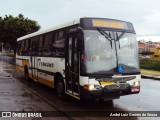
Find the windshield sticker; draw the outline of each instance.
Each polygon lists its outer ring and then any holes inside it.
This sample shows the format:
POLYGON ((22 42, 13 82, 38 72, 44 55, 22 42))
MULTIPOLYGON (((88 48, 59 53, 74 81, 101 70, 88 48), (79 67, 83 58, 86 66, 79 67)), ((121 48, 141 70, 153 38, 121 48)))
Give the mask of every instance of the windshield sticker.
POLYGON ((124 67, 122 66, 118 66, 118 72, 123 72, 124 71, 124 67))

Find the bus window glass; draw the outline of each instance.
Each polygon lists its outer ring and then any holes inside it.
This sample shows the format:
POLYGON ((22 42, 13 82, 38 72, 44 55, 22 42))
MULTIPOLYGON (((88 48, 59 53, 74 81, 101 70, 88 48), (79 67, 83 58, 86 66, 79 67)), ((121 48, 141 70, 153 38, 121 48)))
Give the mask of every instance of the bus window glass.
POLYGON ((23 40, 21 43, 20 51, 20 55, 24 55, 24 45, 25 41, 23 40))
POLYGON ((21 43, 19 40, 17 47, 17 54, 20 55, 21 43))
POLYGON ((115 52, 113 43, 110 43, 110 41, 106 39, 103 35, 96 30, 87 30, 84 32, 85 40, 85 50, 84 52, 86 60, 87 61, 83 62, 85 67, 81 70, 84 71, 86 72, 84 73, 96 73, 94 74, 100 73, 104 74, 105 73, 113 73, 115 66, 116 68, 115 52))
POLYGON ((79 55, 78 57, 78 44, 77 43, 78 39, 76 38, 74 42, 74 72, 78 73, 78 63, 79 65, 78 59, 79 55))
MULTIPOLYGON (((136 72, 139 68, 138 59, 137 43, 136 39, 135 34, 129 33, 125 33, 122 38, 118 39, 120 40, 116 42, 117 46, 118 58, 119 61, 117 62, 121 65, 126 66, 128 67, 125 67, 126 71, 136 72)), ((118 34, 120 35, 121 33, 119 32, 118 34)))
POLYGON ((72 38, 70 36, 69 41, 69 52, 68 50, 69 58, 69 64, 71 67, 72 54, 72 38))
POLYGON ((24 51, 24 55, 28 55, 29 53, 29 49, 28 51, 29 46, 29 42, 28 38, 25 42, 24 51))
POLYGON ((32 53, 30 54, 35 55, 39 54, 38 53, 38 39, 39 41, 38 37, 33 38, 31 39, 32 43, 31 47, 32 45, 32 50, 31 51, 32 53))
POLYGON ((32 39, 29 39, 29 49, 28 47, 29 51, 29 55, 32 55, 32 39))
POLYGON ((83 67, 82 71, 85 71, 85 73, 93 73, 97 74, 98 73, 103 73, 101 74, 107 73, 109 74, 114 73, 117 66, 122 66, 125 68, 123 72, 123 73, 134 72, 138 72, 139 70, 138 57, 137 59, 138 54, 137 47, 137 43, 136 39, 135 34, 131 33, 127 33, 112 31, 105 31, 106 35, 107 36, 105 36, 98 31, 94 30, 86 30, 84 35, 85 37, 85 46, 84 54, 86 59, 84 63, 83 61, 84 69, 83 67), (117 51, 117 55, 116 57, 116 53, 117 51), (116 49, 115 47, 116 45, 116 49))
POLYGON ((65 40, 64 33, 63 31, 60 31, 54 34, 54 40, 52 46, 52 55, 59 56, 63 56, 64 54, 64 44, 65 40))
POLYGON ((52 33, 49 33, 45 35, 44 38, 43 51, 42 55, 47 56, 51 55, 51 49, 52 37, 52 33))
POLYGON ((40 36, 39 39, 39 43, 38 47, 39 45, 38 51, 38 55, 42 55, 43 45, 43 36, 40 36))

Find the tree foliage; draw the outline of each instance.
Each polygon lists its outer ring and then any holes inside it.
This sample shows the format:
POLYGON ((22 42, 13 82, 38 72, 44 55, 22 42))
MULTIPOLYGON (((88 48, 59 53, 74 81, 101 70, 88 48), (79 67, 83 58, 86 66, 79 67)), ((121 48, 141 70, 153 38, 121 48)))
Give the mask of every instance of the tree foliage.
POLYGON ((37 31, 41 28, 40 27, 36 21, 26 18, 21 14, 17 15, 19 16, 14 17, 11 15, 5 15, 5 17, 4 18, 0 17, 0 42, 6 43, 9 44, 15 49, 16 43, 17 38, 18 38, 27 34, 29 34, 33 32, 37 31))

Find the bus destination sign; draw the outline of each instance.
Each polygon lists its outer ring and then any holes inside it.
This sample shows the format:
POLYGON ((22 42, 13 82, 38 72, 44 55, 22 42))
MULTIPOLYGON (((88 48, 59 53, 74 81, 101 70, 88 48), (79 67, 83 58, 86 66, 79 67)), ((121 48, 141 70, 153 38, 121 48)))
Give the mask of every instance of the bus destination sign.
POLYGON ((93 19, 95 20, 92 20, 92 23, 94 27, 104 27, 115 28, 124 29, 125 27, 124 23, 116 21, 112 21, 102 20, 93 19))
POLYGON ((133 27, 132 23, 127 22, 119 20, 110 19, 104 18, 82 18, 81 21, 81 27, 84 28, 90 28, 95 29, 99 27, 104 28, 114 29, 118 29, 127 30, 131 32, 135 32, 133 27))

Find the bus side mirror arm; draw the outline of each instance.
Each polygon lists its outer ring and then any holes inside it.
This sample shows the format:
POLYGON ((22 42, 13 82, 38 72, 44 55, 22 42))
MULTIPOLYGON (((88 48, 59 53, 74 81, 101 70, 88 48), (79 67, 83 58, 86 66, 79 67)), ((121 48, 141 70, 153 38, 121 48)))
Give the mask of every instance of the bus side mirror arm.
POLYGON ((78 32, 79 30, 82 34, 83 32, 83 28, 79 27, 78 28, 78 32))

